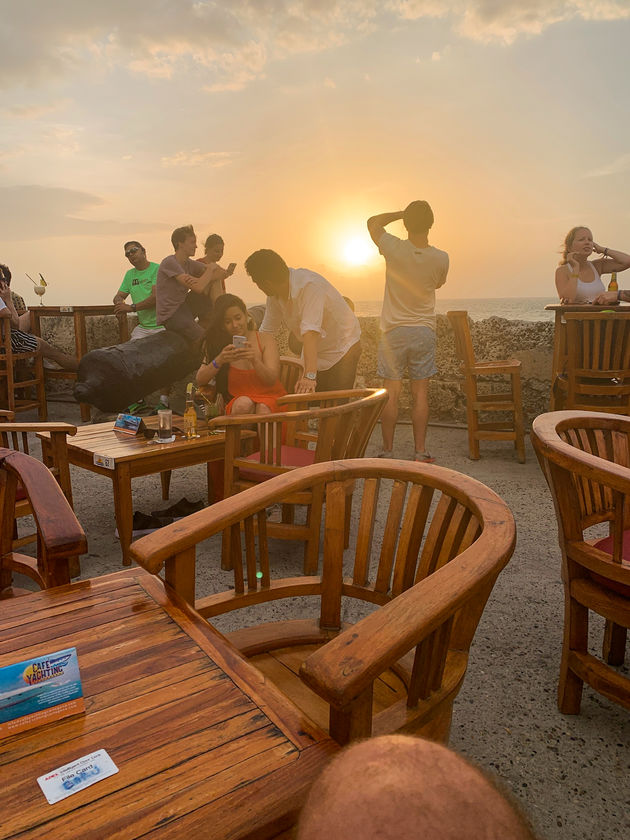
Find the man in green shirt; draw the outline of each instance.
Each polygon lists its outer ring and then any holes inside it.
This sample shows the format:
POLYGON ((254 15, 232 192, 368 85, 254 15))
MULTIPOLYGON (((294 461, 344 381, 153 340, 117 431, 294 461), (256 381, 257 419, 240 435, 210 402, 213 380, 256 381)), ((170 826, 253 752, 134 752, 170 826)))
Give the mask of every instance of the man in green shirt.
POLYGON ((124 253, 133 267, 126 272, 120 288, 113 300, 115 313, 137 312, 139 322, 131 334, 131 340, 139 339, 153 334, 158 330, 163 330, 164 326, 158 326, 156 320, 156 294, 155 287, 157 276, 158 264, 147 260, 145 249, 138 241, 130 241, 124 244, 124 253), (124 302, 129 294, 133 303, 129 304, 124 302))

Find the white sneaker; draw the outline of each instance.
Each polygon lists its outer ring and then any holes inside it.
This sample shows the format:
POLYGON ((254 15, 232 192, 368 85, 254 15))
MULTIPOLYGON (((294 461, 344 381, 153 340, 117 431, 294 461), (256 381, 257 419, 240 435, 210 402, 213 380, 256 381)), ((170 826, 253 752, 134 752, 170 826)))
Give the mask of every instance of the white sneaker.
POLYGON ((43 367, 50 370, 61 370, 62 368, 60 364, 48 358, 43 358, 43 367))

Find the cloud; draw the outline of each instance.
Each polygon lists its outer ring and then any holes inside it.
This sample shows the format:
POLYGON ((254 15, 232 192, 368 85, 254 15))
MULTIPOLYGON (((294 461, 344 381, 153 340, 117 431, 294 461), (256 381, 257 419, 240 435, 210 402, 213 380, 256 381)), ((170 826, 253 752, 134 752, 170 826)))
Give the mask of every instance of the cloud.
POLYGON ((608 164, 590 171, 586 173, 585 177, 592 178, 620 174, 624 172, 630 171, 630 153, 625 153, 608 164))
POLYGON ((151 230, 164 230, 170 228, 167 224, 147 222, 121 222, 113 220, 87 220, 80 216, 106 204, 99 196, 79 191, 38 185, 22 185, 0 188, 0 228, 4 240, 21 241, 49 237, 109 235, 125 236, 131 228, 140 233, 151 230))
POLYGON ((156 79, 171 79, 179 75, 204 76, 198 86, 210 91, 235 90, 264 75, 269 62, 282 59, 291 54, 321 51, 354 41, 375 29, 389 30, 405 20, 440 17, 447 19, 454 30, 464 37, 483 42, 497 41, 509 44, 522 35, 537 35, 550 25, 571 20, 630 20, 630 4, 625 0, 379 0, 231 0, 230 4, 206 0, 111 0, 106 3, 92 3, 81 0, 32 0, 24 4, 7 3, 0 33, 0 84, 21 86, 50 81, 73 74, 81 77, 106 74, 123 68, 156 79))
POLYGON ((28 105, 24 104, 11 106, 4 109, 4 114, 10 118, 29 120, 35 120, 66 107, 72 102, 68 99, 62 99, 55 101, 28 105))
POLYGON ((204 165, 214 168, 219 168, 229 165, 232 161, 230 152, 203 152, 199 149, 194 149, 190 151, 180 151, 171 156, 165 156, 161 158, 162 165, 166 167, 172 167, 177 166, 190 167, 204 165))

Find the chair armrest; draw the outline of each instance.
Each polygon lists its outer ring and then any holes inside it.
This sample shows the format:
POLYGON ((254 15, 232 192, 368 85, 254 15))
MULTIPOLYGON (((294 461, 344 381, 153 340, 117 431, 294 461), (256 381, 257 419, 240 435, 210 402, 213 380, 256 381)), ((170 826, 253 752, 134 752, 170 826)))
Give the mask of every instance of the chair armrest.
POLYGON ((58 422, 34 422, 30 423, 12 422, 9 423, 0 421, 0 432, 4 431, 11 432, 27 432, 40 433, 44 432, 48 433, 65 432, 72 437, 77 434, 77 426, 68 423, 58 422))
POLYGON ((13 412, 7 409, 0 409, 0 422, 8 422, 12 421, 15 416, 13 412))
MULTIPOLYGON (((384 672, 441 625, 472 597, 482 597, 481 593, 502 568, 496 557, 488 561, 485 573, 480 573, 476 588, 470 588, 464 584, 469 580, 471 553, 475 549, 474 545, 451 562, 340 634, 306 658, 300 669, 300 676, 306 684, 334 708, 342 709, 356 699, 384 672)), ((510 550, 504 557, 505 563, 511 554, 510 550)), ((482 561, 478 558, 473 561, 477 566, 482 561)))
POLYGON ((376 389, 352 389, 348 390, 342 390, 322 392, 316 392, 301 394, 289 394, 277 399, 277 405, 309 403, 347 399, 351 398, 356 399, 370 395, 376 389))
POLYGON ((56 480, 47 468, 40 462, 21 452, 3 449, 0 456, 0 462, 16 473, 30 501, 37 527, 49 559, 61 558, 71 555, 81 554, 87 552, 87 541, 83 530, 56 480))

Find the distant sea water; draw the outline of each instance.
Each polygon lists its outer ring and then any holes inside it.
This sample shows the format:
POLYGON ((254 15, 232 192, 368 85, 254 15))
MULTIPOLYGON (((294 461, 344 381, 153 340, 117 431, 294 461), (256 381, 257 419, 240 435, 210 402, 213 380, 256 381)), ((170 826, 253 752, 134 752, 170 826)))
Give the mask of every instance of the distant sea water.
MULTIPOLYGON (((538 321, 553 321, 554 313, 543 308, 548 304, 557 303, 557 298, 482 298, 460 299, 437 298, 436 303, 436 313, 445 314, 450 310, 466 310, 472 320, 483 320, 494 316, 511 320, 538 321)), ((376 317, 380 316, 382 301, 355 301, 355 311, 358 316, 370 317, 376 317)))

